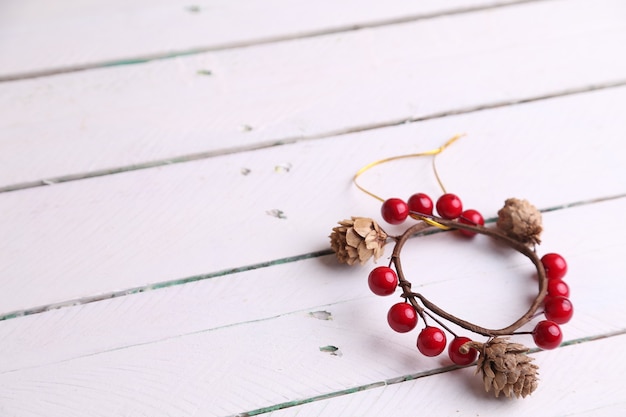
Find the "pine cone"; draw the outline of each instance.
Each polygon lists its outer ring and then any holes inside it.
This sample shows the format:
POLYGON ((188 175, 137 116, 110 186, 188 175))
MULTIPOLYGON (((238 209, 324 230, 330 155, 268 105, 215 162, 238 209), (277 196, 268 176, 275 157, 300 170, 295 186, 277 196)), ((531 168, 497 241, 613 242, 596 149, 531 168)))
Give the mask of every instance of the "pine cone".
POLYGON ((538 209, 527 201, 514 198, 510 198, 505 201, 504 207, 498 211, 497 227, 504 231, 507 235, 525 244, 537 244, 541 243, 540 236, 542 229, 542 221, 541 214, 538 209))
POLYGON ((375 221, 369 218, 357 217, 352 217, 351 220, 345 220, 338 222, 340 226, 335 227, 330 235, 331 243, 331 247, 335 253, 339 262, 353 265, 357 260, 362 264, 372 257, 376 260, 384 254, 384 246, 388 236, 379 226, 375 221))
POLYGON ((513 394, 518 398, 525 397, 533 392, 536 388, 538 383, 537 372, 538 366, 532 363, 534 359, 526 354, 529 349, 521 344, 510 343, 506 337, 497 337, 484 344, 472 341, 465 344, 461 347, 461 352, 474 348, 478 350, 480 354, 477 364, 476 373, 482 372, 485 389, 488 393, 492 388, 496 397, 502 392, 508 398, 513 394))

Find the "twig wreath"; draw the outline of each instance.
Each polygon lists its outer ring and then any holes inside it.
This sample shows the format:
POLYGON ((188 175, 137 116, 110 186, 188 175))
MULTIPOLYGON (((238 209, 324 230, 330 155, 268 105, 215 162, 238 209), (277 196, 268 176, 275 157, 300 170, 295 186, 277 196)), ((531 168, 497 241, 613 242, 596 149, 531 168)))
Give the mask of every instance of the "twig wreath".
POLYGON ((376 161, 363 167, 355 174, 353 181, 357 188, 382 202, 381 213, 383 219, 390 224, 400 225, 409 217, 418 221, 398 236, 389 236, 372 218, 358 217, 340 221, 330 235, 331 245, 339 262, 351 265, 358 263, 363 264, 373 257, 375 261, 383 255, 385 244, 391 239, 395 244, 388 266, 377 266, 368 275, 368 285, 373 293, 383 296, 394 294, 399 287, 404 301, 394 304, 387 314, 388 325, 396 332, 405 333, 415 329, 420 317, 425 325, 417 337, 417 349, 426 356, 437 356, 445 350, 448 341, 442 327, 455 338, 448 344, 448 355, 453 363, 463 366, 476 362, 476 373, 482 373, 485 391, 492 391, 497 398, 501 393, 508 397, 526 397, 537 388, 537 365, 531 362, 535 359, 527 355, 529 348, 517 343, 510 342, 510 335, 531 334, 536 345, 542 349, 554 349, 562 343, 562 333, 559 325, 568 322, 573 314, 573 306, 569 299, 569 287, 562 279, 567 271, 567 263, 561 255, 552 252, 539 258, 536 252, 542 230, 541 213, 527 201, 514 198, 507 199, 503 208, 499 210, 495 227, 487 228, 482 215, 476 210, 465 210, 459 197, 446 191, 436 170, 435 157, 463 135, 457 135, 438 148, 421 153, 397 156, 376 161), (401 251, 410 237, 436 228, 456 231, 470 238, 477 234, 485 235, 505 244, 530 259, 537 271, 538 291, 527 312, 510 325, 500 329, 489 329, 454 316, 436 305, 423 295, 411 290, 411 283, 406 277, 401 264, 401 251), (420 193, 412 195, 407 202, 397 198, 384 199, 362 187, 356 179, 366 171, 385 162, 421 156, 433 156, 433 170, 443 194, 434 205, 428 194, 420 193), (445 324, 444 320, 476 334, 488 337, 483 343, 458 335, 445 324), (540 320, 530 332, 517 330, 543 313, 545 320, 540 320), (441 327, 431 326, 428 320, 432 320, 441 327), (433 214, 435 208, 438 216, 433 214))

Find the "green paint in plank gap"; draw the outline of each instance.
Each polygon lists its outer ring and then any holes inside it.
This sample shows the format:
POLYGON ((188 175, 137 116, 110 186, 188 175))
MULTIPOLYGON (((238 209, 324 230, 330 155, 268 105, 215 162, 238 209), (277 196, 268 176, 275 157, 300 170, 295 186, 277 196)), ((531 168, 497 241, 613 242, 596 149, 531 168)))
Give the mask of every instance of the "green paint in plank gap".
POLYGON ((176 280, 166 281, 119 291, 101 294, 94 296, 54 303, 22 310, 4 313, 0 313, 0 321, 41 313, 48 311, 96 302, 119 297, 131 295, 151 290, 156 290, 229 275, 273 266, 287 264, 293 262, 325 256, 332 255, 333 251, 329 249, 311 253, 273 260, 245 266, 218 271, 212 273, 196 275, 176 280))
POLYGON ((566 341, 561 344, 560 348, 566 347, 583 343, 606 339, 607 338, 624 335, 626 334, 626 329, 619 329, 614 331, 602 334, 599 334, 580 338, 566 341))
MULTIPOLYGON (((230 417, 248 417, 255 416, 319 401, 322 401, 367 390, 414 380, 425 377, 444 373, 458 369, 474 366, 473 364, 465 366, 450 365, 439 368, 417 373, 402 375, 397 377, 345 389, 298 400, 281 403, 238 414, 230 417)), ((616 330, 611 332, 567 341, 562 344, 561 348, 581 343, 591 342, 593 341, 626 334, 626 328, 616 330)), ((541 351, 539 348, 530 349, 530 353, 536 353, 541 351)))
POLYGON ((197 71, 197 75, 200 75, 209 76, 213 75, 212 71, 210 70, 205 69, 201 69, 197 71))
POLYGON ((195 55, 203 51, 193 50, 183 51, 162 55, 152 55, 146 56, 142 58, 131 58, 99 63, 95 66, 86 68, 87 69, 94 69, 102 67, 103 68, 121 66, 141 64, 157 61, 193 55, 195 55))
POLYGON ((104 63, 103 62, 102 67, 111 67, 120 66, 131 65, 147 63, 154 60, 154 58, 134 58, 136 59, 131 59, 119 60, 111 62, 104 63))

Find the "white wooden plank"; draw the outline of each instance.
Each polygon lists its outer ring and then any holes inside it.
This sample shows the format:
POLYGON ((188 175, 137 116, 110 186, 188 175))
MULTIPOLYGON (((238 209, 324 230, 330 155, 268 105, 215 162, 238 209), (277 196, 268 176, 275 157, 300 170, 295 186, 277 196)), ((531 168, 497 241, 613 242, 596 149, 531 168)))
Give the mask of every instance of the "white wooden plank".
MULTIPOLYGON (((378 217, 379 203, 356 190, 349 182, 354 172, 366 163, 385 156, 414 152, 438 146, 452 134, 464 130, 470 133, 440 158, 439 169, 449 189, 460 194, 467 204, 492 217, 509 196, 524 197, 543 208, 622 193, 626 190, 623 153, 619 153, 626 124, 620 110, 626 106, 626 88, 447 118, 358 134, 187 163, 0 195, 1 224, 0 311, 7 312, 202 274, 327 249, 329 228, 338 220, 355 214, 378 217), (285 212, 283 220, 267 214, 276 208, 285 212), (288 172, 274 167, 287 163, 292 166, 288 172), (251 169, 248 175, 241 174, 241 168, 251 169)), ((428 158, 395 164, 363 177, 364 184, 386 197, 407 196, 418 191, 438 194, 428 158)))
POLYGON ((410 2, 395 0, 385 2, 344 0, 336 1, 323 0, 315 3, 303 1, 269 0, 260 1, 242 0, 235 2, 211 0, 198 3, 166 0, 151 1, 143 0, 128 2, 121 1, 101 2, 67 1, 55 3, 39 0, 9 0, 0 5, 0 55, 10 59, 0 61, 0 77, 17 74, 119 61, 205 49, 230 47, 276 39, 301 36, 393 22, 399 19, 413 19, 477 8, 516 3, 520 0, 450 0, 443 3, 433 0, 410 2))
MULTIPOLYGON (((621 218, 626 202, 625 156, 620 151, 625 88, 593 94, 458 117, 248 153, 71 184, 0 195, 0 281, 9 284, 0 289, 0 314, 6 300, 20 306, 95 295, 168 280, 326 248, 328 231, 335 220, 353 214, 377 213, 379 204, 354 190, 348 179, 357 167, 375 158, 435 146, 457 131, 471 133, 441 158, 439 166, 448 188, 491 216, 506 196, 525 196, 542 208, 585 200, 586 204, 545 214, 544 251, 560 251, 571 262, 568 277, 576 310, 574 321, 564 326, 566 338, 585 342, 538 355, 542 379, 539 391, 526 401, 494 401, 481 392, 479 381, 464 370, 285 409, 286 415, 411 415, 418 409, 434 415, 625 414, 622 350, 626 310, 623 306, 624 227, 593 220, 621 218), (268 216, 271 209, 284 210, 284 219, 268 216), (611 336, 605 340, 588 341, 598 335, 611 336)), ((394 335, 383 319, 392 300, 369 295, 363 280, 369 268, 345 271, 327 256, 221 276, 193 283, 0 322, 0 416, 148 416, 227 415, 297 402, 435 370, 450 363, 417 356, 413 335, 394 335), (338 345, 340 356, 320 351, 323 345, 338 345), (333 319, 321 320, 308 313, 327 310, 333 319)), ((220 113, 209 122, 199 122, 201 111, 179 122, 177 112, 155 103, 166 98, 185 107, 191 99, 196 107, 207 96, 178 93, 180 84, 170 83, 172 68, 150 69, 151 81, 130 89, 125 70, 108 79, 52 77, 50 106, 26 111, 37 124, 22 139, 51 127, 53 138, 70 131, 72 112, 91 111, 105 128, 96 133, 80 133, 55 146, 66 146, 81 140, 111 141, 112 135, 136 133, 142 142, 121 140, 102 160, 91 144, 77 150, 73 158, 81 163, 52 165, 39 155, 46 170, 63 165, 65 173, 90 171, 184 153, 188 144, 125 156, 118 145, 157 148, 169 140, 150 141, 148 136, 165 125, 164 138, 196 133, 199 152, 267 143, 278 138, 310 138, 391 121, 406 110, 411 94, 399 86, 418 65, 388 65, 406 58, 385 52, 381 45, 394 48, 387 31, 381 43, 371 42, 387 78, 403 74, 390 92, 376 87, 361 95, 355 80, 345 88, 298 89, 309 77, 292 74, 310 68, 290 63, 272 79, 270 64, 264 66, 259 79, 275 83, 262 91, 251 78, 252 58, 287 57, 286 51, 264 55, 261 47, 228 56, 227 68, 235 68, 236 94, 213 96, 241 100, 245 115, 265 122, 234 134, 226 128, 236 118, 220 113), (321 111, 304 93, 329 93, 331 109, 321 111), (226 146, 206 147, 204 132, 217 126, 228 133, 212 132, 208 141, 233 140, 226 146), (87 84, 104 91, 72 105, 87 84), (245 102, 245 90, 279 97, 245 102), (270 105, 278 103, 284 119, 271 119, 270 105), (339 104, 360 114, 341 120, 339 104), (359 102, 381 98, 382 117, 375 107, 359 102), (126 90, 132 102, 125 109, 117 110, 126 90), (76 86, 68 89, 54 82, 71 78, 76 86), (285 111, 285 99, 302 107, 285 111), (137 128, 143 119, 155 130, 137 128), (142 102, 146 112, 133 111, 142 102), (144 95, 152 87, 153 99, 144 95)), ((592 83, 623 84, 619 53, 611 63, 608 52, 623 45, 623 5, 615 2, 552 2, 561 14, 535 7, 534 20, 547 19, 524 40, 512 35, 499 42, 482 41, 467 53, 470 61, 512 47, 502 71, 535 79, 510 91, 511 80, 482 81, 482 76, 468 76, 458 82, 480 82, 459 91, 473 98, 454 102, 447 96, 430 109, 481 106, 502 98, 549 94, 554 89, 585 89, 592 83), (570 14, 561 34, 545 23, 570 14), (558 49, 547 63, 526 65, 522 58, 543 58, 558 49), (560 68, 573 72, 559 81, 552 71, 560 68), (582 20, 581 6, 590 8, 587 20, 582 20), (600 64, 575 65, 599 57, 600 64), (575 57, 574 41, 586 58, 575 57), (615 18, 598 17, 609 9, 615 18), (473 94, 482 86, 489 94, 473 94), (618 69, 603 70, 602 62, 618 69)), ((523 310, 533 282, 528 262, 493 249, 488 240, 467 241, 442 234, 411 240, 405 265, 420 290, 461 315, 494 326, 523 310), (452 254, 455 262, 431 263, 444 253, 452 254)), ((418 190, 436 194, 428 159, 382 167, 362 178, 377 193, 404 196, 418 190)), ((330 79, 338 83, 353 77, 355 66, 331 59, 321 72, 341 72, 330 79)), ((440 62, 464 56, 459 45, 445 40, 443 55, 431 54, 426 60, 440 62)), ((369 43, 343 35, 325 37, 358 48, 369 43)), ((130 15, 170 4, 126 5, 130 15)), ((511 33, 531 26, 530 14, 521 14, 525 24, 510 24, 511 33)), ((480 21, 492 36, 499 33, 490 29, 489 11, 480 21)), ((429 29, 399 32, 405 35, 430 35, 429 29)), ((85 117, 81 129, 100 129, 85 117)), ((14 148, 0 140, 0 155, 14 148)), ((221 54, 206 54, 217 63, 224 64, 221 54)), ((479 40, 484 32, 460 31, 479 40)), ((363 79, 379 82, 370 68, 363 79)), ((87 25, 104 20, 82 15, 87 25)), ((46 159, 65 157, 56 150, 46 159)), ((39 91, 24 100, 40 100, 39 91)), ((14 133, 15 122, 1 132, 14 133)), ((61 26, 69 22, 60 10, 61 26)), ((381 31, 364 31, 375 38, 381 31)), ((435 97, 435 88, 422 90, 435 97)), ((409 88, 425 86, 408 81, 409 88)))
MULTIPOLYGON (((329 311, 332 316, 350 316, 352 311, 363 312, 374 321, 385 312, 392 300, 374 297, 367 288, 364 280, 372 265, 351 268, 338 266, 331 256, 223 276, 198 282, 5 321, 0 324, 0 339, 12 342, 0 347, 0 354, 5 360, 0 366, 0 373, 58 362, 111 350, 264 320, 272 320, 284 315, 307 316, 309 311, 329 311)), ((402 262, 416 286, 439 304, 466 318, 488 326, 501 327, 517 318, 527 307, 526 297, 506 297, 501 294, 531 294, 535 287, 524 277, 533 273, 527 259, 506 251, 495 256, 489 239, 475 239, 468 249, 468 242, 446 235, 420 237, 407 245, 407 258, 402 262), (424 263, 423 259, 437 259, 447 252, 455 253, 455 263, 424 263), (489 310, 472 308, 475 298, 492 306, 489 310), (486 294, 482 290, 487 284, 498 290, 486 294), (462 293, 450 288, 463 287, 462 293), (494 311, 500 312, 496 317, 489 314, 494 311)), ((614 218, 625 209, 626 199, 620 199, 545 214, 546 226, 544 247, 539 248, 540 252, 557 251, 566 255, 570 265, 568 278, 577 310, 575 322, 567 325, 567 335, 570 339, 620 330, 623 317, 619 291, 606 292, 605 287, 618 289, 624 285, 619 271, 625 265, 619 254, 623 252, 625 244, 614 229, 602 229, 586 239, 585 230, 571 230, 571 225, 590 217, 614 218), (603 277, 603 286, 587 278, 592 275, 603 277), (613 312, 609 321, 599 306, 613 312)), ((377 327, 384 335, 388 333, 382 321, 377 327)))
POLYGON ((474 13, 231 51, 216 52, 131 66, 0 84, 0 127, 3 137, 0 155, 0 187, 174 158, 182 155, 216 152, 328 135, 499 103, 624 81, 626 62, 619 53, 626 42, 625 4, 621 0, 536 2, 521 6, 496 9, 488 13, 474 13), (212 76, 197 75, 198 70, 212 70, 212 76))
POLYGON ((343 415, 376 416, 415 415, 425 412, 429 415, 464 416, 526 416, 534 414, 544 416, 621 416, 626 412, 626 387, 620 380, 626 369, 626 361, 618 359, 626 336, 621 336, 575 345, 553 352, 543 352, 535 355, 540 366, 542 381, 539 389, 525 400, 492 400, 475 385, 468 390, 466 382, 471 382, 473 377, 469 368, 394 385, 387 386, 326 400, 264 414, 271 417, 310 416, 322 417, 343 415))
MULTIPOLYGON (((47 409, 49 415, 102 415, 227 415, 321 395, 408 375, 437 369, 450 363, 446 358, 421 358, 414 347, 414 334, 397 335, 388 328, 384 319, 388 306, 395 301, 367 294, 364 277, 368 268, 360 269, 360 279, 354 271, 341 272, 318 260, 309 260, 181 287, 1 322, 3 363, 0 372, 0 402, 9 416, 31 416, 47 409), (331 312, 332 320, 318 320, 307 313, 321 309, 331 312), (337 346, 342 354, 336 357, 318 349, 327 345, 337 346)), ((571 267, 567 276, 576 310, 574 321, 563 326, 567 341, 624 330, 626 313, 621 299, 624 243, 620 232, 602 227, 590 234, 586 228, 571 228, 578 220, 593 217, 614 218, 624 211, 625 199, 547 213, 545 240, 566 254, 571 267)), ((598 349, 595 341, 580 346, 595 346, 596 354, 585 361, 563 360, 576 346, 538 355, 542 378, 539 392, 521 403, 485 400, 478 378, 464 381, 439 383, 436 376, 415 382, 424 395, 435 399, 449 395, 459 399, 458 405, 469 410, 479 401, 487 414, 510 406, 513 413, 527 412, 526 406, 510 404, 542 403, 548 415, 561 411, 540 398, 560 388, 562 395, 590 395, 611 386, 619 399, 623 385, 615 383, 621 374, 597 370, 592 359, 603 369, 620 369, 624 361, 612 360, 609 353, 620 351, 622 336, 598 349)), ((481 294, 486 279, 498 286, 496 293, 513 295, 496 309, 506 320, 513 307, 524 303, 523 290, 533 283, 514 264, 506 267, 495 258, 456 249, 450 235, 415 239, 417 244, 429 242, 420 252, 427 260, 446 250, 454 253, 459 265, 421 264, 420 269, 429 281, 421 288, 432 297, 472 309, 478 321, 486 321, 496 313, 485 305, 490 294, 481 294), (466 269, 469 276, 461 276, 456 269, 466 269), (502 277, 522 277, 522 283, 502 277), (470 285, 481 277, 480 285, 470 285)), ((348 396, 339 406, 355 406, 348 396)), ((530 336, 521 336, 523 343, 530 344, 530 336)), ((408 258, 407 268, 418 266, 408 258)), ((603 396, 602 405, 611 404, 603 396)))

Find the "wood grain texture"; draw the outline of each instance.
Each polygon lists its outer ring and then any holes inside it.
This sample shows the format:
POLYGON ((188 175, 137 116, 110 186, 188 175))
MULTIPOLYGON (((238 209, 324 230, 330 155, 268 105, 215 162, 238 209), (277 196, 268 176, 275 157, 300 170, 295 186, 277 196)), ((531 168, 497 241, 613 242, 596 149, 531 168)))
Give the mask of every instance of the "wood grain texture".
MULTIPOLYGON (((34 415, 43 408, 53 415, 79 415, 92 404, 98 404, 97 416, 124 413, 128 415, 228 415, 394 380, 409 375, 437 372, 451 363, 445 358, 427 358, 416 354, 413 334, 396 334, 387 327, 385 313, 394 300, 368 294, 364 278, 369 268, 339 273, 330 263, 310 260, 194 284, 0 323, 3 339, 3 368, 0 372, 0 401, 9 415, 34 415), (332 320, 321 320, 308 313, 321 310, 330 312, 332 320), (325 346, 337 346, 335 355, 319 350, 325 346)), ((546 242, 567 256, 571 268, 567 277, 576 309, 575 320, 563 326, 568 341, 625 331, 626 312, 621 299, 623 261, 614 261, 625 249, 619 233, 606 229, 594 233, 592 240, 584 230, 572 230, 571 223, 593 216, 613 217, 624 211, 626 199, 557 211, 546 215, 546 242), (602 286, 589 276, 602 277, 602 286)), ((461 313, 481 321, 507 320, 532 292, 531 268, 521 268, 517 260, 502 254, 502 260, 484 260, 500 251, 481 242, 466 249, 458 248, 468 242, 441 235, 415 239, 413 253, 423 255, 422 263, 406 258, 407 267, 420 271, 419 288, 433 298, 468 310, 461 313), (423 259, 434 259, 447 251, 453 252, 458 263, 424 265, 423 259), (487 283, 497 286, 494 295, 507 296, 498 305, 482 290, 487 283)), ((561 390, 563 396, 609 389, 600 403, 608 405, 609 392, 619 398, 623 388, 606 368, 623 366, 623 361, 610 359, 608 353, 623 343, 622 335, 605 342, 587 342, 580 346, 594 346, 594 361, 577 361, 568 355, 579 347, 566 347, 550 353, 537 355, 541 370, 540 396, 561 390), (569 375, 587 373, 590 366, 602 367, 591 381, 569 375)), ((517 404, 510 412, 524 414, 536 398, 518 402, 489 401, 482 392, 480 380, 468 377, 453 383, 430 376, 416 383, 425 399, 450 395, 459 400, 453 406, 470 409, 479 403, 486 413, 497 413, 504 404, 517 404)), ((469 374, 469 370, 454 372, 453 377, 469 374)), ((531 344, 529 335, 521 338, 521 342, 531 344)), ((348 405, 359 400, 345 399, 348 405)), ((580 401, 590 407, 596 403, 580 401)))
MULTIPOLYGON (((278 321, 273 325, 279 328, 283 316, 293 316, 308 326, 326 325, 308 314, 313 311, 329 311, 333 320, 353 320, 365 330, 371 320, 372 331, 401 343, 407 336, 390 334, 382 318, 395 297, 382 299, 371 294, 365 283, 371 265, 350 268, 336 264, 332 256, 327 256, 223 276, 190 284, 152 291, 0 322, 0 338, 7 341, 0 349, 0 355, 6 359, 0 366, 0 373, 63 362, 71 359, 209 332, 219 332, 232 327, 248 328, 256 323, 278 321)), ((536 289, 532 266, 528 260, 510 250, 495 247, 488 238, 478 238, 471 241, 449 234, 439 234, 415 239, 408 243, 403 263, 417 290, 422 291, 439 304, 466 318, 486 325, 502 326, 511 322, 524 312, 536 289), (455 253, 454 262, 445 263, 424 261, 439 259, 447 253, 455 253), (475 308, 475 302, 491 307, 475 308), (495 290, 486 293, 487 285, 495 290)), ((576 307, 576 320, 566 326, 568 340, 620 330, 625 319, 619 291, 606 292, 606 288, 622 288, 621 271, 626 265, 619 255, 626 247, 620 236, 622 230, 600 229, 588 238, 586 230, 572 230, 571 225, 592 217, 614 218, 625 209, 626 198, 545 213, 546 231, 540 253, 558 251, 567 257, 571 269, 566 279, 572 288, 572 299, 576 307), (603 285, 598 285, 590 276, 601 277, 603 285)))
POLYGON ((344 415, 372 416, 391 415, 412 415, 427 410, 429 415, 464 416, 527 416, 535 413, 544 416, 618 416, 626 412, 626 387, 618 379, 626 370, 626 361, 616 360, 615 353, 626 340, 626 335, 566 347, 554 352, 543 352, 535 355, 540 366, 542 379, 540 388, 525 401, 489 398, 475 382, 469 368, 388 386, 381 387, 357 393, 263 414, 269 417, 310 416, 322 417, 344 415), (472 391, 472 395, 467 395, 468 389, 472 391))
MULTIPOLYGON (((0 226, 0 252, 9 262, 0 262, 0 309, 3 313, 209 273, 328 249, 327 233, 335 222, 354 214, 378 217, 379 203, 356 190, 348 181, 359 167, 381 157, 435 148, 453 134, 463 130, 470 133, 439 159, 439 169, 448 188, 462 195, 467 205, 481 210, 486 217, 493 217, 508 196, 526 197, 541 209, 624 193, 626 182, 624 154, 618 152, 626 126, 620 109, 626 106, 626 88, 622 88, 379 130, 187 163, 0 195, 0 210, 5 220, 0 226), (271 216, 272 210, 281 210, 285 219, 271 216), (532 161, 531 167, 519 161, 532 161), (243 176, 242 168, 251 170, 243 176)), ((364 185, 386 196, 407 196, 418 191, 438 194, 428 157, 384 167, 363 177, 364 185)))
MULTIPOLYGON (((353 0, 307 2, 282 0, 181 2, 177 0, 45 3, 41 0, 5 1, 0 3, 0 225, 0 417, 330 416, 477 415, 620 416, 626 413, 623 348, 626 333, 623 272, 626 268, 623 216, 626 205, 626 154, 622 153, 626 102, 626 4, 618 0, 481 0, 357 2, 353 0), (384 316, 398 297, 380 298, 370 293, 365 282, 371 266, 348 268, 337 264, 328 252, 328 233, 337 220, 354 215, 378 217, 380 205, 349 182, 356 169, 378 158, 433 149, 460 131, 468 134, 438 158, 438 169, 447 188, 489 218, 494 216, 506 197, 523 197, 545 210, 541 252, 561 252, 566 258, 575 315, 563 328, 567 346, 534 354, 540 367, 540 389, 524 401, 499 401, 485 394, 471 369, 452 370, 447 357, 425 358, 414 349, 417 332, 398 334, 389 329, 384 316)), ((456 315, 489 327, 503 327, 525 312, 537 285, 528 259, 481 236, 469 241, 449 232, 411 238, 403 254, 403 266, 415 289, 456 315)), ((360 178, 376 194, 406 198, 417 191, 440 195, 429 160, 425 157, 377 167, 360 178)), ((533 347, 529 334, 516 339, 533 347)))
POLYGON ((6 187, 75 174, 81 175, 156 161, 164 161, 195 154, 207 155, 359 130, 416 119, 574 91, 625 82, 626 60, 617 53, 626 42, 625 4, 618 0, 537 2, 480 13, 463 14, 409 23, 230 51, 214 52, 132 66, 103 69, 11 83, 0 84, 0 127, 3 137, 0 155, 0 186, 6 187), (211 70, 211 76, 198 75, 198 70, 211 70))
POLYGON ((198 3, 168 0, 123 2, 115 1, 105 3, 70 1, 54 4, 41 0, 3 1, 0 12, 0 55, 14 58, 3 60, 0 65, 0 78, 15 75, 26 75, 44 70, 61 70, 74 67, 114 64, 177 54, 184 54, 206 49, 220 49, 281 39, 306 36, 367 26, 386 24, 436 15, 521 2, 518 0, 449 0, 444 3, 433 0, 414 2, 394 0, 383 3, 371 1, 319 1, 314 4, 302 1, 267 0, 261 2, 248 0, 234 2, 213 0, 198 3))

